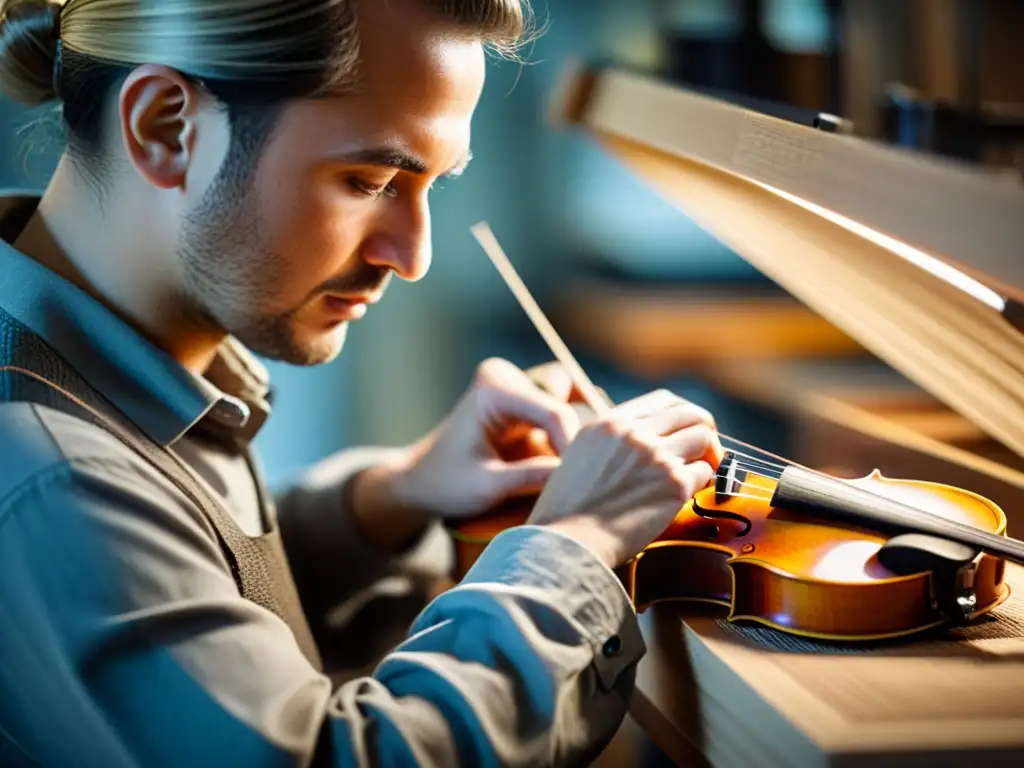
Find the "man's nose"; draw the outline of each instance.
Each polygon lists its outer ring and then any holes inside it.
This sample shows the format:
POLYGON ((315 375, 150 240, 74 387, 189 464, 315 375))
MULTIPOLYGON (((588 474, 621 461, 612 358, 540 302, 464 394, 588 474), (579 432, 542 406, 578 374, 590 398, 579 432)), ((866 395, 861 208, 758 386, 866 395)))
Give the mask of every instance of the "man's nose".
POLYGON ((429 269, 432 257, 429 207, 424 203, 400 217, 396 217, 391 220, 387 229, 371 237, 364 247, 364 260, 369 264, 389 268, 406 281, 415 282, 424 277, 429 269))

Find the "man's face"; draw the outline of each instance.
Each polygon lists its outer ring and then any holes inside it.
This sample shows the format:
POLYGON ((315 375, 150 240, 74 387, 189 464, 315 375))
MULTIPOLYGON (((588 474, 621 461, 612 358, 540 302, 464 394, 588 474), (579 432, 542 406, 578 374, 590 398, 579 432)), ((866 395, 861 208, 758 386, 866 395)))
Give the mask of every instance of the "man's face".
POLYGON ((481 42, 445 33, 418 9, 416 0, 361 4, 361 57, 363 85, 355 96, 294 103, 286 107, 259 160, 252 183, 243 196, 226 200, 222 190, 209 189, 187 213, 179 244, 189 302, 259 355, 305 366, 330 361, 341 351, 349 321, 360 318, 369 304, 378 300, 393 273, 406 280, 419 280, 431 261, 428 192, 438 177, 458 174, 469 160, 470 122, 484 83, 485 56, 481 42))

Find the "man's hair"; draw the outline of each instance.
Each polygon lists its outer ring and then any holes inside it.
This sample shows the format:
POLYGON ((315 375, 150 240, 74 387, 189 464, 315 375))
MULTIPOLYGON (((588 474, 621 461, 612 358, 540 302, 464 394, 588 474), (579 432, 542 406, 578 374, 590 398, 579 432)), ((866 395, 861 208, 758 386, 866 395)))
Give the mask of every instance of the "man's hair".
MULTIPOLYGON (((223 171, 237 174, 258 155, 285 101, 344 93, 359 85, 358 0, 79 0, 0 0, 0 94, 26 106, 61 101, 70 157, 94 175, 103 165, 102 128, 103 104, 134 67, 148 62, 169 66, 200 84, 226 108, 232 133, 232 146, 223 171)), ((528 0, 418 0, 436 13, 439 19, 478 37, 489 47, 504 54, 521 44, 530 22, 528 0)))

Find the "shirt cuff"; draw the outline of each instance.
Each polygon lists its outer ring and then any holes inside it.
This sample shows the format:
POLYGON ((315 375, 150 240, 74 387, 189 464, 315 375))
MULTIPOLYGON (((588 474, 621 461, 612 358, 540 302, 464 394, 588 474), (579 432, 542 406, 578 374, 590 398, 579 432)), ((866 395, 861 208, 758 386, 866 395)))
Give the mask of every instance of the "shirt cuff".
POLYGON ((598 676, 605 691, 611 690, 620 674, 640 661, 646 651, 635 610, 619 578, 585 546, 566 535, 541 526, 524 525, 503 531, 493 539, 463 579, 462 584, 497 583, 543 590, 550 595, 549 602, 561 612, 569 615, 578 623, 591 647, 598 676))

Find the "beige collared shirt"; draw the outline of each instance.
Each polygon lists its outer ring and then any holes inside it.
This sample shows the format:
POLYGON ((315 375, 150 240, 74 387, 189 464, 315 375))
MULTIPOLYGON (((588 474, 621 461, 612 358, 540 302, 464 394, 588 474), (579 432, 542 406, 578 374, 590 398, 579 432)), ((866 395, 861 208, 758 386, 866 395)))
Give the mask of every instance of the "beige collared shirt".
MULTIPOLYGON (((335 680, 311 668, 287 627, 275 615, 241 598, 221 548, 180 493, 127 448, 94 426, 38 405, 14 401, 0 376, 0 765, 92 766, 321 765, 556 765, 585 763, 613 735, 625 711, 635 664, 644 651, 635 615, 617 578, 580 545, 537 526, 512 529, 495 540, 462 583, 428 603, 423 563, 443 563, 444 535, 436 526, 405 557, 386 558, 363 543, 343 507, 346 482, 391 449, 357 448, 330 457, 275 500, 241 450, 269 416, 267 372, 239 344, 228 340, 204 378, 194 377, 88 296, 6 244, 0 243, 0 319, 9 330, 0 339, 0 365, 21 333, 38 335, 151 437, 180 455, 253 535, 276 515, 309 621, 335 680)), ((9 197, 0 206, 0 232, 33 207, 34 199, 9 197)))

